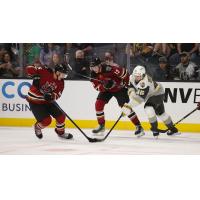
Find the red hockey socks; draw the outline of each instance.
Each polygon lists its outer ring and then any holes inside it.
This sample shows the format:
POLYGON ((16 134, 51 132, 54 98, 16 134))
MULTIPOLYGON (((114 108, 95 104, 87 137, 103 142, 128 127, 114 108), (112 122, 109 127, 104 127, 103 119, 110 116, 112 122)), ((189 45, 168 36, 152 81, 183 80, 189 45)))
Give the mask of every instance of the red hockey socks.
POLYGON ((61 115, 57 117, 56 120, 56 129, 55 130, 57 134, 62 135, 64 133, 65 129, 65 115, 61 115))
POLYGON ((101 124, 105 124, 104 109, 104 107, 106 103, 105 101, 97 99, 96 103, 95 104, 96 114, 98 123, 101 124))
POLYGON ((136 126, 140 125, 140 122, 135 112, 133 112, 129 115, 128 116, 132 123, 136 126))
POLYGON ((43 129, 48 126, 50 125, 52 120, 50 116, 45 118, 41 121, 36 123, 35 126, 35 127, 39 129, 43 129))

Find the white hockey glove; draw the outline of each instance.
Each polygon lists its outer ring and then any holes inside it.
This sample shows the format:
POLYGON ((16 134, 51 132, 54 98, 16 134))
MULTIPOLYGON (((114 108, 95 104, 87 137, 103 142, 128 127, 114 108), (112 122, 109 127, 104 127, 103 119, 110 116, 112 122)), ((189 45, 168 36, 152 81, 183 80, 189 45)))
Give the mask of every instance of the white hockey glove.
POLYGON ((129 88, 128 93, 130 101, 129 104, 131 107, 134 107, 142 103, 143 101, 143 99, 139 96, 137 95, 134 88, 129 88))
POLYGON ((130 88, 129 87, 128 92, 129 97, 131 93, 135 94, 135 89, 134 88, 130 88))

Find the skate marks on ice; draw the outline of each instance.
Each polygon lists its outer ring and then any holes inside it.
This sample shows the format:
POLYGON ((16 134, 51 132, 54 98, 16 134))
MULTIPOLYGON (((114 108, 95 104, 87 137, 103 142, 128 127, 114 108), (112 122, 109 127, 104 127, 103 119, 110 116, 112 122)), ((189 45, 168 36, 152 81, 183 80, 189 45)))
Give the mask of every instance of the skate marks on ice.
MULTIPOLYGON (((200 134, 194 133, 184 133, 178 136, 172 136, 170 137, 162 133, 158 139, 154 139, 151 132, 146 132, 146 135, 141 138, 136 138, 132 131, 122 131, 114 130, 110 136, 103 142, 95 143, 90 143, 75 129, 68 129, 74 136, 74 140, 62 140, 58 138, 53 129, 45 129, 43 139, 39 140, 34 134, 32 128, 20 128, 0 127, 0 154, 15 155, 60 155, 92 155, 99 154, 104 155, 108 154, 115 155, 152 155, 171 154, 186 155, 184 154, 195 155, 193 154, 200 155, 200 134)), ((92 136, 91 130, 86 130, 85 128, 85 132, 89 137, 92 136)))

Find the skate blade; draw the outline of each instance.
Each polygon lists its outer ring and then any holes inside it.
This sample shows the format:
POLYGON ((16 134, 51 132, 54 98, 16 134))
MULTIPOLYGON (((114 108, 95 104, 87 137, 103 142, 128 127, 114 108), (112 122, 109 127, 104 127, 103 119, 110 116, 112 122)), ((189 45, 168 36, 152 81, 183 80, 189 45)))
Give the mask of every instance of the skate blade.
POLYGON ((139 134, 138 133, 137 138, 140 138, 146 134, 144 132, 139 134))
POLYGON ((153 138, 157 140, 159 137, 157 136, 153 136, 155 137, 153 138))

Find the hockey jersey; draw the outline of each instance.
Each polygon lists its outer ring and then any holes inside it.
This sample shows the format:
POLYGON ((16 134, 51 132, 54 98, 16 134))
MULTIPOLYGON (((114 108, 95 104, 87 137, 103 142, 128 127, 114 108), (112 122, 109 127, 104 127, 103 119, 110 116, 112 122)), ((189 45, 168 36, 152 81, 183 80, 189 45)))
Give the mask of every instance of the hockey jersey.
POLYGON ((159 95, 164 94, 164 90, 162 85, 160 83, 153 81, 151 77, 150 76, 146 74, 144 78, 138 82, 136 82, 134 77, 132 74, 130 77, 129 89, 129 93, 130 95, 132 91, 133 92, 132 97, 133 98, 139 102, 146 102, 151 96, 155 96, 159 95))
POLYGON ((58 99, 61 95, 63 91, 64 87, 64 80, 59 80, 55 79, 54 74, 52 70, 46 67, 27 66, 26 69, 27 76, 32 79, 35 75, 39 75, 40 77, 39 84, 39 88, 33 85, 33 83, 28 92, 27 98, 26 98, 28 102, 30 102, 38 104, 45 104, 49 103, 44 98, 44 94, 47 93, 52 93, 54 98, 54 100, 58 99))
POLYGON ((104 92, 108 91, 109 92, 117 92, 121 90, 123 88, 127 86, 128 86, 129 78, 129 74, 127 70, 127 69, 121 67, 109 65, 102 65, 99 73, 92 72, 91 75, 91 77, 96 79, 98 80, 91 79, 92 82, 94 87, 97 91, 104 92), (113 87, 109 88, 111 89, 106 89, 104 86, 105 83, 110 80, 112 80, 114 83, 113 87))

